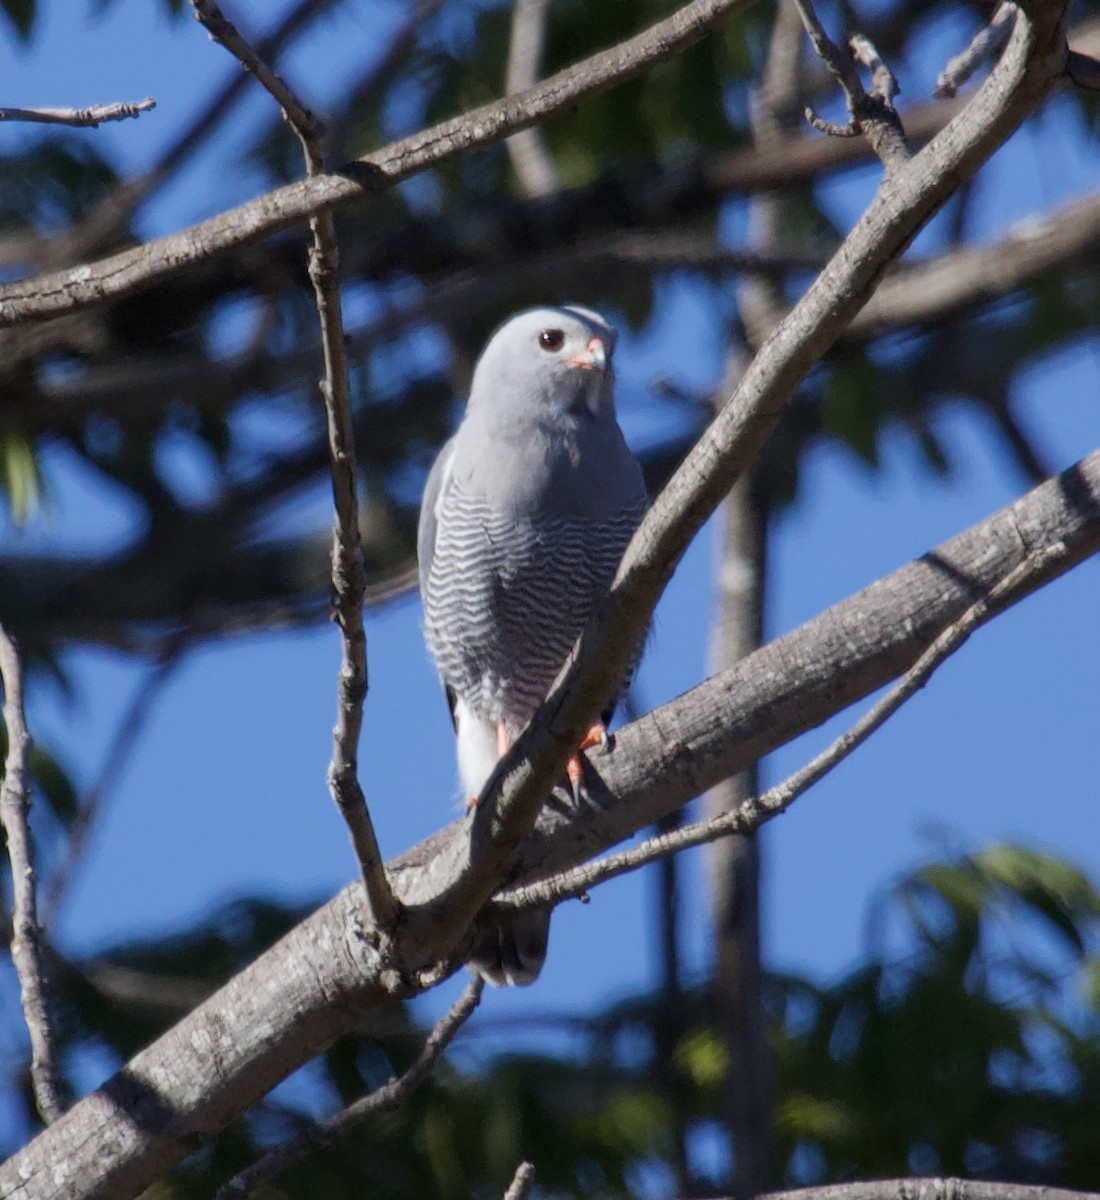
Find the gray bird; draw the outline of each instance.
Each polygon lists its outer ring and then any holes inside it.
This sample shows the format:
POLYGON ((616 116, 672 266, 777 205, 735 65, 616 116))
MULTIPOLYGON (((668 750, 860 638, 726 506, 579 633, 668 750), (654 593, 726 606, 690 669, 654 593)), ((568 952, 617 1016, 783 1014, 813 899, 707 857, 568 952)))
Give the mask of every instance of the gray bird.
MULTIPOLYGON (((418 553, 426 642, 442 680, 456 731, 459 774, 470 808, 498 762, 542 702, 592 611, 608 589, 624 551, 649 502, 642 475, 617 423, 613 398, 614 331, 598 314, 577 305, 530 309, 511 318, 493 334, 475 368, 466 414, 455 435, 443 447, 428 478, 420 515, 418 553)), ((534 913, 487 936, 495 945, 479 948, 478 968, 491 982, 532 983, 545 956, 549 914, 534 913)), ((576 796, 582 780, 580 760, 575 755, 568 774, 576 796)), ((597 725, 580 748, 601 741, 603 725, 597 725)))

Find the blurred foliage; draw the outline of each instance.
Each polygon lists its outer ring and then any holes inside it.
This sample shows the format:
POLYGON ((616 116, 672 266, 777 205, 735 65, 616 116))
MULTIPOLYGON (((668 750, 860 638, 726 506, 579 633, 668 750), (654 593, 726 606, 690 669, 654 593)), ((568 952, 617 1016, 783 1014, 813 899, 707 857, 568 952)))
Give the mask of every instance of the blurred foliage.
MULTIPOLYGON (((918 1173, 1044 1183, 1082 1189, 1100 1187, 1100 986, 1100 895, 1072 864, 1018 845, 1003 844, 923 865, 888 889, 871 907, 864 961, 831 985, 789 975, 772 976, 766 985, 776 1080, 774 1180, 777 1187, 918 1173)), ((261 1196, 340 1200, 371 1194, 400 1198, 498 1195, 523 1157, 535 1162, 543 1195, 588 1198, 645 1194, 669 1172, 675 1115, 701 1136, 718 1117, 726 1051, 712 1016, 719 999, 700 986, 673 1005, 652 994, 630 997, 590 1016, 561 1019, 576 1050, 564 1055, 493 1052, 491 992, 433 1078, 401 1108, 371 1118, 345 1139, 282 1175, 261 1196), (672 1030, 674 1095, 659 1050, 672 1030)), ((94 1050, 97 1061, 122 1062, 285 932, 305 911, 260 900, 234 902, 191 931, 104 951, 92 961, 59 964, 65 1060, 72 1071, 94 1050)), ((397 1004, 358 1036, 343 1039, 154 1190, 164 1200, 205 1196, 269 1145, 292 1137, 316 1114, 346 1104, 412 1064, 426 1031, 397 1004)), ((697 1194, 712 1193, 715 1181, 699 1177, 697 1194)))

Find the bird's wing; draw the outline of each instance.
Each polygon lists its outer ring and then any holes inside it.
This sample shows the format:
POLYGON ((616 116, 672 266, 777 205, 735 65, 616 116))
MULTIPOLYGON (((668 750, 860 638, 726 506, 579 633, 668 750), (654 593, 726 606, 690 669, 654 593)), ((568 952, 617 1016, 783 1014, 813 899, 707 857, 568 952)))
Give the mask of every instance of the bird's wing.
POLYGON ((426 591, 435 549, 441 506, 445 504, 450 483, 454 449, 454 438, 451 438, 441 449, 430 471, 425 487, 421 505, 418 527, 417 548, 419 581, 421 593, 426 591))
MULTIPOLYGON (((446 504, 454 453, 454 437, 442 446, 427 479, 422 500, 418 526, 417 547, 419 584, 422 597, 426 595, 435 547, 441 509, 446 504)), ((455 714, 456 697, 451 688, 444 683, 444 689, 453 725, 457 726, 455 714)))

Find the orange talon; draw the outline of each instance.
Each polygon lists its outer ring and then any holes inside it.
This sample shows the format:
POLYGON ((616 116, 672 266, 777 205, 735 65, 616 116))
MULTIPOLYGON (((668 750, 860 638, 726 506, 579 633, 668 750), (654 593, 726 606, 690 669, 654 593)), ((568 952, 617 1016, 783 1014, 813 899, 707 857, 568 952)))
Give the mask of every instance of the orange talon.
POLYGON ((603 722, 598 721, 592 725, 584 736, 579 746, 578 751, 586 750, 596 746, 603 747, 607 745, 608 739, 607 729, 603 722))
POLYGON ((596 722, 589 729, 582 739, 577 752, 569 760, 566 767, 567 776, 575 805, 580 805, 584 793, 584 768, 580 752, 591 748, 606 746, 608 741, 606 726, 601 722, 596 722))

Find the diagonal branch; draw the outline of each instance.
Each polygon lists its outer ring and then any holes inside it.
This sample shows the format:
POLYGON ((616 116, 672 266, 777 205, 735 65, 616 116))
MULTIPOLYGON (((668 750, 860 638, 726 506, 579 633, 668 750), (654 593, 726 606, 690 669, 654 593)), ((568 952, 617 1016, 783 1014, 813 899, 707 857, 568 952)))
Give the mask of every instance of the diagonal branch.
MULTIPOLYGON (((372 921, 380 931, 392 930, 399 910, 386 878, 384 864, 358 774, 358 748, 368 684, 367 656, 363 612, 366 577, 359 516, 354 430, 352 425, 348 369, 339 281, 338 251, 333 214, 325 209, 310 218, 311 242, 309 272, 320 322, 325 374, 320 386, 325 405, 331 477, 335 512, 332 552, 332 581, 335 615, 342 637, 342 656, 338 686, 338 706, 332 758, 328 772, 329 789, 347 825, 360 870, 372 921)), ((274 70, 264 63, 221 12, 215 0, 192 0, 196 15, 210 33, 252 73, 278 103, 301 144, 309 177, 314 178, 323 170, 322 125, 274 70)))
POLYGON ((516 1170, 512 1181, 504 1195, 502 1200, 527 1200, 533 1188, 536 1178, 536 1173, 534 1167, 530 1162, 525 1161, 520 1163, 516 1170))
POLYGON ((686 825, 677 830, 651 838, 630 850, 578 867, 536 883, 507 889, 493 898, 493 907, 509 911, 541 908, 584 895, 589 888, 679 852, 732 834, 747 835, 756 832, 762 824, 787 810, 794 801, 847 758, 927 683, 937 668, 967 641, 971 633, 997 613, 1000 602, 1056 566, 1068 554, 1064 545, 1056 542, 1019 564, 974 603, 958 619, 946 627, 901 679, 847 730, 808 763, 775 787, 716 817, 686 825))
POLYGON ((400 1077, 395 1077, 368 1095, 352 1103, 332 1117, 314 1124, 289 1141, 271 1151, 232 1178, 218 1192, 214 1200, 242 1200, 259 1186, 313 1153, 332 1144, 369 1116, 399 1106, 431 1075, 440 1056, 480 1003, 485 980, 475 975, 449 1010, 431 1030, 417 1059, 400 1077))
POLYGON ((286 185, 191 228, 92 263, 0 286, 0 327, 78 310, 131 295, 190 266, 285 229, 324 209, 365 195, 384 190, 447 159, 493 143, 575 105, 579 98, 609 89, 692 45, 722 20, 751 6, 756 0, 694 0, 641 33, 558 72, 526 91, 482 106, 394 142, 331 173, 286 185))
POLYGON ((32 742, 26 726, 23 692, 23 672, 17 643, 0 627, 0 669, 4 690, 3 716, 9 743, 0 795, 0 817, 6 836, 12 876, 13 906, 11 954, 20 983, 20 997, 31 1046, 31 1077, 38 1111, 46 1123, 54 1121, 64 1112, 46 984, 42 934, 37 917, 36 884, 31 836, 28 821, 30 805, 29 761, 32 742))

